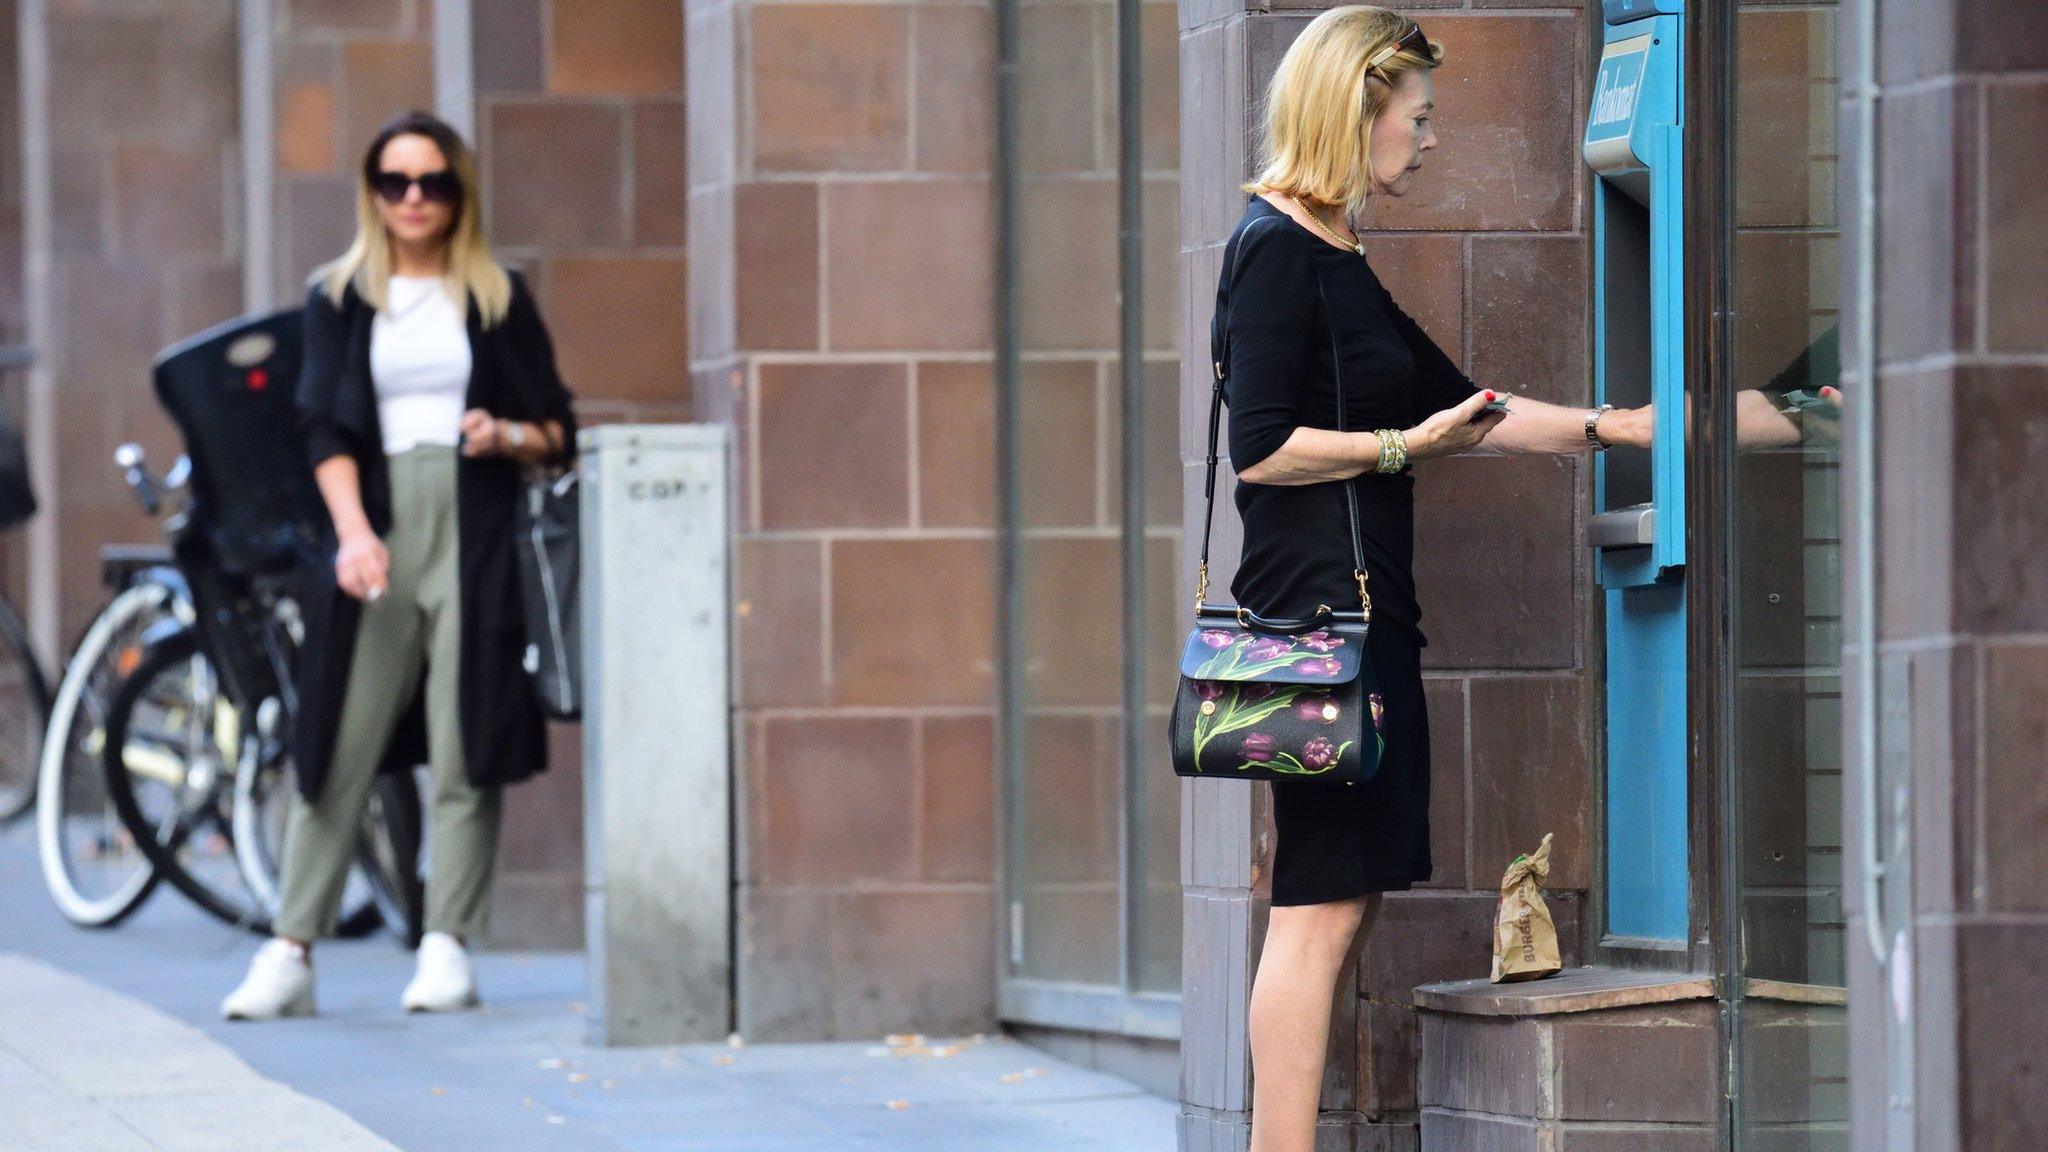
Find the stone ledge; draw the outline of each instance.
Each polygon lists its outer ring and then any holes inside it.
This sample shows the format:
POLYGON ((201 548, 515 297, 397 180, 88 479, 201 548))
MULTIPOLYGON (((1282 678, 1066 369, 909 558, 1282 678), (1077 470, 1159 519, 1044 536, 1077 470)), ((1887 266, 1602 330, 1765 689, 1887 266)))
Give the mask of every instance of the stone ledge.
POLYGON ((1568 968, 1554 977, 1521 983, 1495 984, 1483 978, 1422 985, 1414 990, 1415 1006, 1420 1010, 1467 1016, 1528 1017, 1556 1015, 1714 998, 1716 982, 1707 974, 1640 971, 1595 967, 1568 968))

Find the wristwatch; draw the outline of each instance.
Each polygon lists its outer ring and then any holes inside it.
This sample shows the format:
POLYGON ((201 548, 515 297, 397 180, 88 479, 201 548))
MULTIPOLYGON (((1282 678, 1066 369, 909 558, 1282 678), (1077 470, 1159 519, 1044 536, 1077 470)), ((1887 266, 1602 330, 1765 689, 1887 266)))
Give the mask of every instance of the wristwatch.
POLYGON ((515 450, 522 448, 525 441, 525 429, 523 424, 517 421, 501 421, 504 437, 508 445, 515 450))
POLYGON ((1601 440, 1597 433, 1597 423, 1602 414, 1614 410, 1614 405, 1602 404, 1588 411, 1584 423, 1585 438, 1593 451, 1603 451, 1611 446, 1601 440))

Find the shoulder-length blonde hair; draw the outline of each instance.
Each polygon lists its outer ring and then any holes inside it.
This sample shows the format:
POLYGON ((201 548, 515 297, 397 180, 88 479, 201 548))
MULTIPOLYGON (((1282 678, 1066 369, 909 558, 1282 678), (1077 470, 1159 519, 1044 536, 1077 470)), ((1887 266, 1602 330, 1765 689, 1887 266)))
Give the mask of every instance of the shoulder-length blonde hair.
POLYGON ((350 286, 379 312, 387 309, 392 260, 389 236, 378 213, 372 183, 379 170, 382 151, 392 139, 405 135, 424 136, 437 146, 460 187, 450 234, 445 282, 459 309, 474 304, 483 327, 492 327, 504 318, 510 307, 512 284, 509 274, 493 257, 482 228, 477 171, 470 151, 454 128, 428 113, 413 111, 395 117, 381 127, 366 153, 357 176, 357 229, 353 242, 342 256, 316 270, 313 277, 338 307, 350 286))
POLYGON ((1389 102, 1401 74, 1416 68, 1432 69, 1444 61, 1443 45, 1425 37, 1427 53, 1412 48, 1392 52, 1414 25, 1405 15, 1384 8, 1354 5, 1329 9, 1312 21, 1285 52, 1268 88, 1257 179, 1243 186, 1248 193, 1270 192, 1343 207, 1354 216, 1380 185, 1369 164, 1373 121, 1389 102))

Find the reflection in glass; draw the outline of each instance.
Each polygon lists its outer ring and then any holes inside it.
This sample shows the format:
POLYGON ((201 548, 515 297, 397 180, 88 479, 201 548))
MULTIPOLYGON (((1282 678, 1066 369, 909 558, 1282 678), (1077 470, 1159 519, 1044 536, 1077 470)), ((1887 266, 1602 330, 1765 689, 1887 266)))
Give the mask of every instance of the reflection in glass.
POLYGON ((1743 412, 1776 411, 1779 437, 1736 455, 1733 548, 1737 736, 1734 767, 1742 794, 1741 839, 1733 860, 1742 909, 1741 1101, 1739 1146, 1846 1152, 1846 1043, 1841 855, 1840 693, 1841 605, 1838 422, 1824 388, 1838 388, 1835 184, 1836 14, 1833 7, 1755 6, 1738 9, 1735 51, 1736 216, 1734 381, 1743 412))

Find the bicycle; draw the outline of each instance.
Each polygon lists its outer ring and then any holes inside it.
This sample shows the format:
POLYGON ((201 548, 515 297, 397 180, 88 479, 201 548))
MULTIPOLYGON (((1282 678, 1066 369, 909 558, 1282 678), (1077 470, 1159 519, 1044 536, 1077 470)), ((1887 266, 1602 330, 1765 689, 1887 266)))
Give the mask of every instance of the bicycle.
MULTIPOLYGON (((82 734, 68 717, 64 745, 97 760, 105 797, 135 848, 152 867, 129 894, 138 905, 156 879, 166 880, 210 914, 257 932, 267 932, 277 893, 276 852, 256 849, 264 821, 238 810, 271 794, 287 795, 289 733, 293 712, 290 670, 298 639, 292 573, 319 557, 324 512, 296 437, 289 395, 267 385, 296 371, 297 314, 284 312, 224 324, 164 352, 153 369, 157 393, 191 449, 161 484, 150 476, 140 449, 125 445, 116 458, 144 510, 157 515, 166 492, 185 494, 185 505, 167 520, 168 560, 109 610, 152 598, 178 609, 126 646, 104 714, 82 734)), ((408 780, 380 784, 381 805, 365 842, 391 851, 365 850, 344 905, 341 932, 361 935, 387 920, 403 929, 417 922, 418 866, 398 855, 418 840, 418 793, 408 780)), ((59 775, 75 757, 54 752, 45 765, 59 775)))
MULTIPOLYGON (((21 615, 6 594, 0 592, 0 827, 23 815, 35 802, 40 747, 52 707, 52 691, 42 664, 35 653, 21 615)), ((7 451, 22 449, 22 454, 12 460, 15 489, 0 527, 11 528, 34 514, 34 496, 26 477, 25 448, 16 429, 5 429, 7 451)), ((24 345, 0 346, 0 370, 26 368, 34 362, 33 350, 24 345)))
POLYGON ((189 617, 192 609, 181 576, 170 566, 167 549, 113 546, 102 550, 102 580, 116 593, 95 618, 76 647, 54 698, 40 756, 36 796, 38 849, 46 889, 63 916, 81 927, 112 927, 131 915, 152 895, 160 876, 115 810, 102 767, 108 706, 120 682, 139 665, 148 635, 165 621, 189 617))
MULTIPOLYGON (((110 708, 105 758, 113 803, 165 878, 212 915, 266 933, 280 887, 277 866, 283 820, 262 814, 268 798, 288 796, 290 734, 297 709, 291 672, 300 636, 291 586, 302 573, 326 563, 331 551, 326 513, 297 433, 297 415, 287 390, 270 383, 296 377, 300 323, 295 309, 231 321, 165 350, 152 368, 156 395, 185 438, 191 462, 187 508, 168 525, 175 565, 188 581, 195 609, 192 625, 156 638, 110 708), (167 778, 151 767, 185 769, 167 778)), ((419 798, 409 776, 378 781, 379 800, 356 872, 370 878, 344 928, 362 930, 384 919, 376 905, 392 907, 391 923, 406 933, 417 922, 419 798)))

